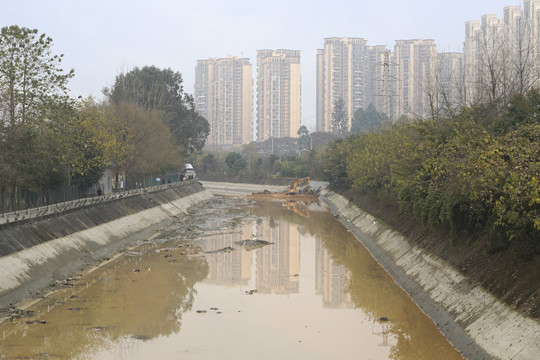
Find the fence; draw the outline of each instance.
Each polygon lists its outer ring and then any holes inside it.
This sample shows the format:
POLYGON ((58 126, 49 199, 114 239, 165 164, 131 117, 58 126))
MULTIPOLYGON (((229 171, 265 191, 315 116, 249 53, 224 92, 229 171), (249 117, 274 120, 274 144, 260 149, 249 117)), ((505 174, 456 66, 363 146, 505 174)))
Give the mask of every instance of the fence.
MULTIPOLYGON (((19 206, 27 206, 27 207, 9 211, 2 210, 6 206, 3 202, 3 197, 0 206, 0 225, 32 218, 36 218, 94 204, 116 200, 122 198, 163 190, 171 187, 180 186, 184 183, 176 182, 153 186, 146 188, 140 188, 121 192, 117 192, 101 196, 96 196, 81 198, 76 197, 77 193, 66 189, 64 193, 60 192, 48 198, 49 192, 43 192, 43 195, 36 191, 35 198, 27 194, 15 195, 19 196, 20 202, 14 202, 19 206), (57 200, 59 199, 66 199, 63 201, 44 203, 46 201, 57 200)), ((7 195, 14 197, 13 193, 7 195)))
POLYGON ((31 208, 41 207, 68 201, 76 200, 86 196, 79 191, 77 187, 65 188, 67 189, 57 190, 34 191, 22 190, 17 190, 13 192, 0 193, 0 213, 19 211, 31 208))

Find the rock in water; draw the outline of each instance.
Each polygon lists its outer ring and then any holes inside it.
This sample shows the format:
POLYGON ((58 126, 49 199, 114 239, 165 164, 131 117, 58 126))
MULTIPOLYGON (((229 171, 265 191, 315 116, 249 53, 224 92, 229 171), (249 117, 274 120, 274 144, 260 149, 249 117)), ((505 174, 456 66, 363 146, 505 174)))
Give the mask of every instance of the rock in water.
POLYGON ((250 251, 267 245, 273 244, 274 243, 262 240, 251 240, 247 239, 249 240, 236 241, 235 244, 241 246, 246 250, 250 251))

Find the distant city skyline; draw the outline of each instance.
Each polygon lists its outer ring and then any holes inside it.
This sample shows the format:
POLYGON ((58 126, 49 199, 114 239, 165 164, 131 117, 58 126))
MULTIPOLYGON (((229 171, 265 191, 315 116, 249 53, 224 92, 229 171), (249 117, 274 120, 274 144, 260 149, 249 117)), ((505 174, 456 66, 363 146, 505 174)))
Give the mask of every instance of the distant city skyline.
POLYGON ((151 65, 180 72, 184 79, 184 90, 191 95, 194 91, 194 68, 198 59, 218 57, 230 54, 255 60, 257 49, 299 49, 302 60, 302 124, 314 130, 316 113, 316 50, 322 47, 322 39, 329 37, 362 37, 372 46, 383 45, 392 50, 394 42, 401 39, 434 39, 439 52, 462 51, 465 38, 465 21, 480 20, 483 14, 494 14, 502 18, 504 6, 515 5, 523 6, 523 1, 495 0, 427 2, 418 0, 363 3, 341 0, 332 2, 303 0, 295 1, 276 0, 269 9, 264 3, 235 0, 226 3, 219 1, 193 2, 167 0, 143 1, 79 1, 57 0, 45 1, 31 0, 11 1, 1 0, 0 26, 17 25, 37 29, 53 39, 53 52, 66 54, 63 63, 66 69, 75 68, 75 76, 70 82, 71 96, 102 98, 101 89, 113 84, 115 76, 136 67, 151 65), (278 14, 271 9, 280 9, 278 14))

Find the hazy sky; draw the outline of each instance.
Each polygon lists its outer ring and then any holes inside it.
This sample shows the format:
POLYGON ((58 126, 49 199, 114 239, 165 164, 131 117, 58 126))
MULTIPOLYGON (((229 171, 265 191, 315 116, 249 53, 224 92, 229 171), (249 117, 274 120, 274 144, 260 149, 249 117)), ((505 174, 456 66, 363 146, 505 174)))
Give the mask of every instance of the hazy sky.
POLYGON ((368 0, 207 0, 27 0, 0 0, 0 26, 16 25, 37 29, 53 38, 53 54, 65 54, 64 69, 75 68, 75 76, 69 84, 73 96, 92 96, 100 98, 103 87, 112 85, 116 75, 137 66, 154 65, 160 68, 170 68, 183 74, 185 92, 193 93, 194 73, 197 60, 232 55, 250 58, 254 73, 254 92, 256 88, 256 50, 261 49, 290 49, 301 50, 302 83, 302 123, 313 129, 315 122, 315 50, 323 47, 323 37, 360 37, 366 39, 369 45, 385 45, 392 50, 396 39, 434 39, 440 51, 461 51, 464 38, 464 23, 469 20, 479 20, 483 14, 496 14, 502 18, 503 8, 509 5, 523 5, 523 0, 368 0))

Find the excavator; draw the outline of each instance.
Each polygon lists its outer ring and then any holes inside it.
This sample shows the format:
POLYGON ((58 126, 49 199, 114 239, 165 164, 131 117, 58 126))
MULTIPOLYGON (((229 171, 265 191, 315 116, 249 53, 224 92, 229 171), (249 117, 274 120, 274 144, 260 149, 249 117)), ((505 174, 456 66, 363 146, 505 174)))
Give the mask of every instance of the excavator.
POLYGON ((263 192, 253 193, 252 196, 261 199, 283 199, 287 198, 289 200, 304 200, 315 201, 318 197, 321 190, 320 186, 317 190, 313 190, 309 185, 310 183, 310 177, 306 177, 297 180, 293 183, 280 191, 276 192, 272 192, 268 190, 264 190, 263 192))
POLYGON ((309 189, 310 177, 306 177, 296 181, 291 185, 283 190, 286 194, 295 195, 293 194, 302 193, 308 193, 309 189), (298 187, 302 187, 301 189, 298 187))
POLYGON ((303 217, 309 218, 310 216, 309 207, 308 209, 309 204, 305 202, 301 202, 301 205, 299 201, 290 201, 285 203, 284 202, 283 206, 297 214, 303 217))

